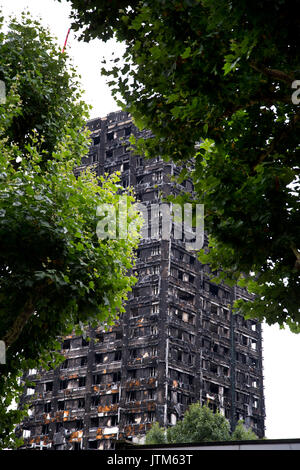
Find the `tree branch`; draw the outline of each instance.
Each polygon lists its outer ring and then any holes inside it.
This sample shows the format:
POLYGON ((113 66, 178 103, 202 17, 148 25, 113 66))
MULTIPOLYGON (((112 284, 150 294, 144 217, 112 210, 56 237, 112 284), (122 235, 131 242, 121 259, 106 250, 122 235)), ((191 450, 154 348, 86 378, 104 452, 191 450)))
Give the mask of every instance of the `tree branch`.
POLYGON ((237 106, 232 106, 230 109, 229 107, 225 110, 224 115, 226 117, 231 117, 236 111, 243 110, 255 105, 264 106, 276 106, 277 103, 291 104, 291 96, 283 96, 273 95, 269 94, 269 96, 263 95, 262 97, 261 95, 257 96, 249 97, 249 102, 240 104, 237 106))
POLYGON ((296 258, 295 264, 295 268, 298 270, 300 270, 300 252, 293 243, 291 246, 291 248, 296 258))
POLYGON ((274 138, 272 142, 265 153, 261 155, 259 159, 255 164, 253 167, 253 171, 256 171, 256 167, 260 164, 274 151, 277 144, 288 137, 288 135, 293 129, 294 131, 294 127, 299 120, 300 120, 300 116, 299 111, 294 117, 292 121, 289 124, 278 137, 279 138, 274 138))
POLYGON ((291 85, 294 80, 294 75, 289 75, 286 73, 276 69, 272 69, 267 67, 261 66, 254 62, 251 62, 249 66, 258 72, 262 73, 276 80, 281 81, 291 86, 291 85))
POLYGON ((24 309, 21 313, 15 320, 12 326, 8 332, 4 335, 3 341, 5 342, 6 348, 8 348, 18 339, 22 332, 26 324, 34 312, 34 308, 33 303, 31 297, 30 298, 26 303, 24 307, 24 309))

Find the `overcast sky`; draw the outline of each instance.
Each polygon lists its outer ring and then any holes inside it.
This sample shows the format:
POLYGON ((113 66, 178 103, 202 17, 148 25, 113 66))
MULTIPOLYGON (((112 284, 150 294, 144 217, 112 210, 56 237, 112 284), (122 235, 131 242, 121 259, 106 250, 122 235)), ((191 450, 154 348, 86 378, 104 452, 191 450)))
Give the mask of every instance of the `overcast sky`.
MULTIPOLYGON (((264 325, 263 332, 264 346, 263 350, 264 362, 264 378, 266 413, 266 437, 271 438, 300 438, 300 367, 298 363, 300 356, 300 335, 295 335, 286 330, 281 330, 276 326, 269 327, 264 325)), ((88 43, 81 43, 76 40, 72 31, 68 39, 68 52, 73 59, 73 63, 77 67, 85 93, 84 100, 93 107, 90 114, 91 118, 104 116, 110 112, 116 111, 118 107, 111 96, 109 88, 106 84, 106 77, 101 77, 100 71, 102 58, 111 59, 111 53, 122 50, 113 40, 106 44, 98 40, 88 43)), ((17 15, 27 7, 33 16, 41 18, 44 26, 48 26, 62 48, 71 22, 68 17, 70 10, 69 4, 64 0, 60 3, 54 0, 0 0, 0 4, 5 19, 11 14, 17 15)))

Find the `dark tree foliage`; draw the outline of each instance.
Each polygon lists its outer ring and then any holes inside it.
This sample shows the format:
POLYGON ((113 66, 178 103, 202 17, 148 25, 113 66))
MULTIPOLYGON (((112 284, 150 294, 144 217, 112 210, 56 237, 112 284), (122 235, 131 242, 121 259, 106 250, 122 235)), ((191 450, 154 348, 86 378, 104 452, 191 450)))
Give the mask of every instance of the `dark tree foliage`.
POLYGON ((194 169, 192 174, 197 195, 196 201, 205 205, 205 227, 210 237, 210 252, 199 255, 202 261, 211 265, 212 271, 223 268, 218 278, 233 284, 238 281, 256 295, 256 301, 247 304, 240 300, 235 305, 244 315, 266 321, 270 324, 288 325, 294 332, 299 330, 299 274, 300 262, 299 239, 299 129, 300 125, 299 90, 300 71, 299 62, 299 0, 292 3, 285 0, 263 0, 259 2, 212 0, 117 1, 69 0, 73 8, 74 30, 81 30, 81 37, 87 41, 97 37, 105 41, 115 36, 127 46, 122 61, 117 57, 109 68, 105 67, 102 72, 110 78, 109 83, 121 106, 132 114, 138 126, 152 129, 156 138, 136 144, 149 155, 161 154, 164 158, 181 162, 192 158, 194 169))
POLYGON ((67 54, 61 54, 59 47, 54 42, 48 30, 41 30, 37 21, 32 21, 29 15, 23 17, 24 24, 20 24, 17 20, 13 19, 7 34, 1 33, 0 46, 0 79, 4 82, 8 91, 18 78, 18 92, 21 96, 23 107, 22 112, 15 115, 6 129, 6 136, 10 142, 18 145, 19 149, 26 153, 26 145, 30 142, 32 129, 35 129, 38 133, 43 135, 44 139, 40 148, 45 152, 44 159, 51 154, 57 143, 64 136, 67 126, 76 128, 83 123, 83 103, 79 106, 74 103, 80 102, 81 96, 77 74, 73 66, 67 69, 68 59, 67 54))

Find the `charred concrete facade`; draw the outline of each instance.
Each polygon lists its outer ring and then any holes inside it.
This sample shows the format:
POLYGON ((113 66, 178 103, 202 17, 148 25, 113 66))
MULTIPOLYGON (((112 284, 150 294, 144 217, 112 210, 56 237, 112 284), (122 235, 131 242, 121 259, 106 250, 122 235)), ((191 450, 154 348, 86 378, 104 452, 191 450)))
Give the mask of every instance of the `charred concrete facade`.
MULTIPOLYGON (((158 237, 143 239, 139 245, 136 272, 138 279, 126 305, 126 311, 115 326, 106 331, 102 327, 89 331, 90 343, 74 334, 63 341, 62 350, 66 358, 62 366, 53 371, 45 372, 30 370, 28 376, 35 386, 26 390, 23 401, 31 401, 30 417, 21 425, 26 447, 42 449, 110 449, 114 444, 114 440, 124 438, 138 442, 156 420, 163 426, 175 424, 190 404, 199 400, 224 414, 233 425, 239 419, 243 419, 261 438, 264 434, 264 405, 261 324, 232 314, 231 307, 234 300, 241 297, 251 300, 246 292, 237 287, 217 286, 209 281, 209 269, 197 260, 196 253, 186 250, 185 240, 163 240, 158 237)), ((123 187, 134 186, 138 201, 148 205, 162 201, 161 197, 184 189, 171 180, 170 175, 176 175, 181 170, 172 163, 164 162, 158 157, 151 160, 131 154, 128 149, 128 139, 131 134, 147 138, 151 133, 137 131, 127 113, 117 112, 100 119, 91 120, 88 124, 92 132, 93 144, 88 155, 76 171, 80 172, 88 164, 99 174, 121 172, 123 187)), ((191 180, 184 181, 185 190, 193 191, 191 180)))

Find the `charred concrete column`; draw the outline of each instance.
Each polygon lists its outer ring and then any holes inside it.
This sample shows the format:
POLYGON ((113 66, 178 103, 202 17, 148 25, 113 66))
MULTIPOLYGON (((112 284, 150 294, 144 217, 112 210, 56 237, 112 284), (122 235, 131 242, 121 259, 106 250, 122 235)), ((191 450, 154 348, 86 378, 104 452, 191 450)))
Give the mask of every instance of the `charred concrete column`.
POLYGON ((236 381, 236 361, 235 338, 235 318, 232 309, 232 305, 236 298, 235 291, 235 287, 231 294, 231 300, 230 305, 231 303, 230 314, 230 370, 231 388, 230 386, 231 392, 231 406, 230 421, 231 431, 233 432, 235 428, 237 420, 236 417, 236 389, 235 385, 236 381))

